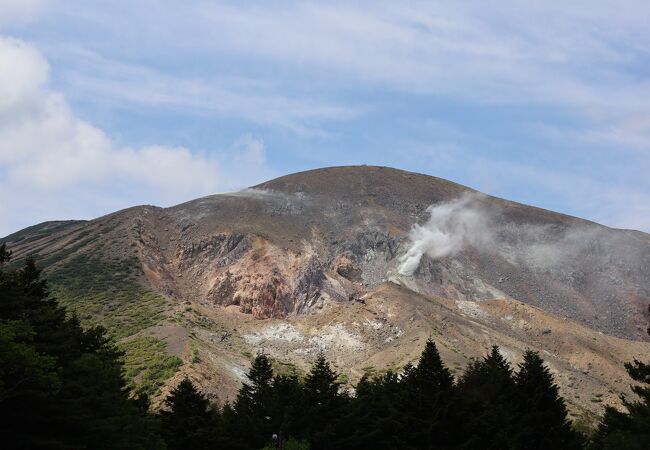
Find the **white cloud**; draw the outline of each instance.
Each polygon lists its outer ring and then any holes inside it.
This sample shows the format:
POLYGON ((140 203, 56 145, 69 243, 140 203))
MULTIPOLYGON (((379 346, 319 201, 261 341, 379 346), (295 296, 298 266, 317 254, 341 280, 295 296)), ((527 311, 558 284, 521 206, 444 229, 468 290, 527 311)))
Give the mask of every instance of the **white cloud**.
MULTIPOLYGON (((635 0, 623 7, 613 3, 573 2, 570 6, 563 2, 458 2, 426 1, 421 2, 394 2, 350 3, 289 2, 281 8, 268 3, 202 4, 197 22, 202 25, 210 46, 222 53, 251 55, 264 61, 291 66, 303 73, 308 69, 316 69, 320 78, 344 85, 354 84, 415 93, 431 93, 461 98, 473 103, 543 105, 567 108, 588 119, 597 110, 602 119, 594 122, 595 133, 610 133, 611 123, 623 123, 629 115, 650 115, 650 84, 642 74, 646 72, 650 50, 650 31, 646 20, 650 15, 650 2, 635 0)), ((625 148, 647 143, 647 136, 634 128, 617 128, 616 141, 625 148)))
MULTIPOLYGON (((49 65, 34 47, 17 39, 3 38, 0 42, 2 54, 0 61, 0 114, 10 112, 21 112, 43 87, 48 78, 49 65)), ((3 122, 11 117, 3 115, 3 122)))
POLYGON ((618 44, 636 36, 641 51, 648 51, 641 37, 650 35, 642 18, 650 9, 647 2, 633 2, 635 7, 567 7, 563 1, 522 5, 518 2, 459 2, 426 1, 405 3, 387 2, 358 3, 324 2, 288 2, 281 8, 268 3, 202 4, 196 9, 199 30, 215 38, 204 44, 226 52, 250 54, 299 66, 307 64, 408 90, 421 89, 440 92, 462 90, 475 99, 478 92, 487 99, 516 100, 512 95, 542 98, 552 94, 554 100, 565 99, 567 92, 574 101, 591 94, 589 81, 608 76, 608 82, 633 81, 616 79, 622 74, 612 70, 634 58, 629 46, 619 48, 618 44), (500 98, 509 91, 508 98, 500 98))
POLYGON ((102 130, 75 116, 62 95, 49 89, 47 85, 49 66, 38 50, 22 41, 9 38, 0 38, 0 193, 0 203, 3 207, 0 223, 0 235, 12 231, 17 227, 60 216, 76 217, 111 211, 104 208, 130 206, 137 201, 159 202, 168 204, 207 194, 253 179, 261 173, 267 173, 264 143, 248 134, 236 143, 232 154, 212 155, 193 152, 186 148, 157 145, 134 148, 117 147, 102 130), (228 177, 221 176, 222 165, 230 163, 238 157, 245 166, 230 172, 228 177), (235 176, 245 171, 250 174, 248 178, 235 176))
POLYGON ((264 163, 266 159, 266 146, 262 140, 254 138, 251 134, 243 136, 234 143, 233 148, 235 150, 234 159, 237 163, 249 165, 260 165, 264 163))

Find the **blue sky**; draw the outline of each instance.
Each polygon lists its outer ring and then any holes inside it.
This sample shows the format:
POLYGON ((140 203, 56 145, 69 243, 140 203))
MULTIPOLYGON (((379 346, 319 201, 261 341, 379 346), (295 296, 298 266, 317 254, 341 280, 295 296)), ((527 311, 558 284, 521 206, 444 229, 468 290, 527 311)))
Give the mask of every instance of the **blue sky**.
POLYGON ((170 205, 199 196, 241 188, 283 174, 323 166, 355 164, 387 165, 446 178, 494 195, 594 220, 610 226, 650 230, 650 26, 650 4, 646 1, 516 2, 512 1, 340 2, 92 1, 0 0, 0 236, 44 220, 94 217, 136 204, 170 205))

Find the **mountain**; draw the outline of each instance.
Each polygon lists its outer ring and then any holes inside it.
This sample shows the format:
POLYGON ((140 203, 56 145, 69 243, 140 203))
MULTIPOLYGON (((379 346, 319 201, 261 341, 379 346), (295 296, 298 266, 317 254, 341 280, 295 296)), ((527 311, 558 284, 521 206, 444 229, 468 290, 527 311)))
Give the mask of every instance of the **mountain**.
POLYGON ((231 398, 244 376, 250 357, 261 348, 270 355, 279 370, 302 370, 322 350, 352 382, 366 372, 380 371, 413 361, 430 335, 439 344, 444 360, 457 372, 495 342, 514 364, 526 348, 542 350, 575 414, 599 412, 603 404, 617 404, 617 394, 628 390, 623 362, 650 352, 646 332, 650 294, 650 235, 636 231, 612 229, 592 222, 484 195, 471 189, 439 178, 382 167, 357 166, 320 169, 289 175, 238 192, 209 196, 169 208, 138 206, 89 221, 46 222, 2 238, 14 253, 15 265, 26 255, 37 255, 37 263, 44 268, 54 294, 87 323, 103 323, 125 349, 128 372, 135 387, 157 395, 184 372, 194 375, 206 390, 222 401, 231 398))

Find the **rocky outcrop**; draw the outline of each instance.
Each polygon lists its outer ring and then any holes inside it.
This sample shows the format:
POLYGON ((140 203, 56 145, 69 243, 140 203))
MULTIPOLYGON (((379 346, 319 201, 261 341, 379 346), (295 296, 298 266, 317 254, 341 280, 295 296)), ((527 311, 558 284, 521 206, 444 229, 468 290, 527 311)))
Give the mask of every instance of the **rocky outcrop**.
POLYGON ((242 256, 246 251, 250 249, 250 241, 244 234, 236 233, 220 233, 205 238, 198 241, 194 241, 186 244, 181 243, 176 252, 176 259, 178 262, 178 269, 183 272, 193 266, 225 267, 231 264, 242 256))
POLYGON ((358 267, 353 261, 347 254, 343 254, 339 256, 339 257, 334 266, 336 273, 346 279, 352 281, 359 281, 361 278, 361 271, 358 267))

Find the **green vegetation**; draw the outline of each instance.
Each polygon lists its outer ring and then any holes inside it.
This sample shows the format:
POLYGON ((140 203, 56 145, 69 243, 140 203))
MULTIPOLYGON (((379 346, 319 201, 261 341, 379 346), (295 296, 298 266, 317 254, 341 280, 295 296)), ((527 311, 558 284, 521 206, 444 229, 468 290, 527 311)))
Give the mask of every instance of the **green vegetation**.
MULTIPOLYGON (((85 326, 103 326, 110 336, 120 342, 119 347, 124 353, 125 375, 130 390, 135 393, 151 396, 157 395, 165 381, 175 374, 182 362, 178 357, 167 354, 165 343, 152 337, 142 337, 125 341, 123 340, 141 331, 164 321, 168 302, 163 296, 146 290, 139 282, 142 272, 138 257, 108 259, 79 254, 54 267, 49 276, 50 291, 60 304, 78 317, 85 326)), ((52 256, 38 260, 40 265, 51 265, 89 244, 87 237, 81 236, 74 244, 52 256)))
POLYGON ((199 352, 198 348, 193 348, 192 351, 192 358, 191 362, 194 364, 197 364, 201 362, 200 352, 199 352))
POLYGON ((166 410, 161 411, 160 416, 162 426, 161 430, 166 442, 168 450, 205 449, 212 448, 217 449, 222 447, 219 443, 220 435, 216 432, 219 426, 219 414, 217 410, 210 408, 208 399, 203 396, 189 379, 185 378, 170 394, 165 401, 166 410))
POLYGON ((148 401, 145 397, 130 399, 123 376, 122 355, 100 327, 82 328, 77 318, 70 314, 49 296, 46 283, 42 281, 33 259, 28 258, 20 270, 5 272, 2 266, 10 257, 3 244, 0 248, 0 435, 3 448, 25 448, 161 449, 165 446, 157 430, 157 419, 146 412, 148 401))
POLYGON ((283 375, 274 371, 274 361, 263 354, 258 354, 234 403, 221 408, 209 407, 207 401, 188 379, 167 400, 168 405, 181 405, 163 414, 177 430, 166 440, 170 447, 249 449, 264 448, 327 449, 524 449, 580 449, 584 441, 582 435, 571 428, 564 403, 550 373, 537 353, 527 352, 516 374, 495 346, 485 358, 473 363, 457 383, 442 361, 434 342, 428 341, 416 366, 407 366, 399 374, 389 371, 381 375, 366 375, 356 387, 356 396, 350 396, 343 387, 340 376, 323 356, 319 356, 303 380, 294 375, 283 375))
POLYGON ((181 359, 166 352, 166 342, 152 337, 141 337, 121 343, 119 347, 125 352, 124 362, 126 379, 129 380, 129 388, 137 394, 144 394, 150 397, 156 396, 166 381, 176 373, 182 364, 181 359))
MULTIPOLYGON (((635 360, 633 362, 624 364, 629 376, 636 383, 631 387, 637 399, 621 398, 626 411, 620 411, 608 406, 594 438, 591 448, 595 450, 612 450, 619 449, 642 450, 650 448, 650 363, 635 360)), ((650 327, 646 330, 650 336, 650 327)), ((650 312, 650 305, 647 311, 650 312)))
POLYGON ((78 254, 50 274, 50 281, 53 294, 59 299, 60 303, 76 314, 84 324, 104 326, 112 336, 118 339, 130 336, 142 330, 160 323, 164 318, 168 303, 165 297, 147 290, 137 282, 142 273, 138 259, 134 257, 109 261, 78 254))
POLYGON ((303 379, 305 375, 304 371, 297 367, 295 364, 275 359, 276 358, 269 358, 274 372, 279 375, 288 376, 296 376, 303 379))
MULTIPOLYGON (((282 442, 282 450, 310 450, 311 447, 308 441, 303 440, 301 441, 291 438, 287 440, 282 442)), ((279 446, 272 444, 263 448, 262 450, 270 450, 277 449, 279 446)))

